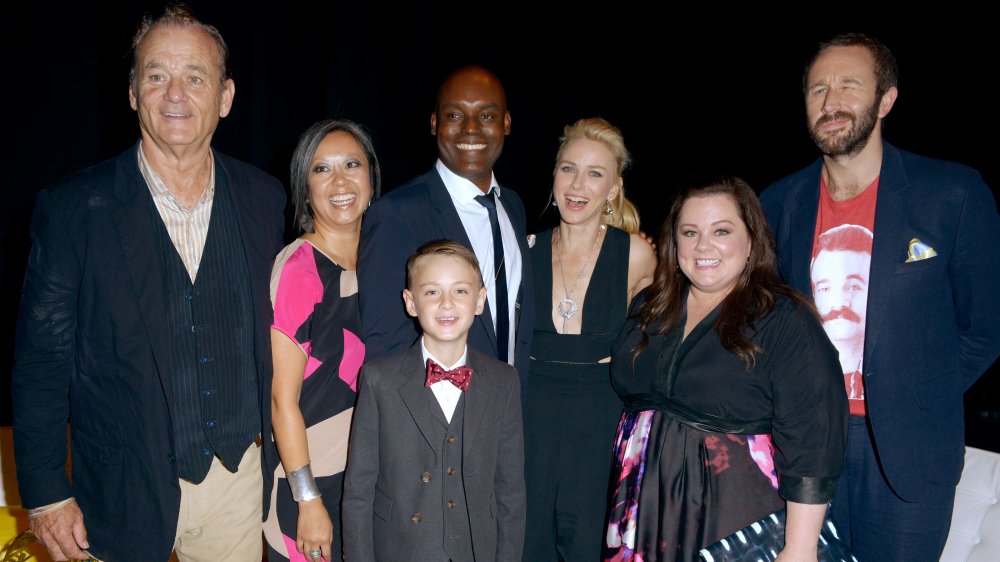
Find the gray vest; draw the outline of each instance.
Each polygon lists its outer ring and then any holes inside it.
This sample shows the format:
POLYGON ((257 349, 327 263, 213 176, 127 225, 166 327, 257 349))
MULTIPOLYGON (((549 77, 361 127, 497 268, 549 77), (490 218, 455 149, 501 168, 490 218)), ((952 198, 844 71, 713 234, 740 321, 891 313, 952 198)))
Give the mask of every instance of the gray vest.
POLYGON ((443 516, 443 549, 448 558, 454 562, 474 562, 474 557, 468 506, 466 499, 462 471, 465 397, 464 392, 458 403, 449 425, 440 407, 432 393, 428 392, 431 400, 436 434, 442 445, 442 454, 438 468, 440 476, 442 494, 441 501, 443 516))

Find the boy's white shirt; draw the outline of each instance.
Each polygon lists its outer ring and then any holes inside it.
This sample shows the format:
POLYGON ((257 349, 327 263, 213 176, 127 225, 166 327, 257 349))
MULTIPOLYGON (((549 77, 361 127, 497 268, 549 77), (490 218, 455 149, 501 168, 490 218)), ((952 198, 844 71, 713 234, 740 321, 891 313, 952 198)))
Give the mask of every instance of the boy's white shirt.
MULTIPOLYGON (((462 391, 448 380, 442 380, 431 385, 430 388, 436 399, 447 421, 450 423, 458 402, 462 395, 462 391)), ((467 345, 462 355, 457 362, 451 365, 447 365, 431 354, 424 344, 424 339, 421 335, 421 346, 423 361, 425 366, 428 359, 432 360, 446 370, 451 370, 465 365, 467 361, 467 345)))

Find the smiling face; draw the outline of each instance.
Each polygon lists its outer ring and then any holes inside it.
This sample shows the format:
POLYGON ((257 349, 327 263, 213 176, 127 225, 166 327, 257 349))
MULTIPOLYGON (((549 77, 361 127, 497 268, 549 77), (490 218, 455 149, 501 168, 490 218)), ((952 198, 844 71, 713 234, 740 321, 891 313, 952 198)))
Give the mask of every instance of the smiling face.
POLYGON ((436 111, 431 117, 432 134, 436 135, 440 158, 447 168, 457 175, 471 181, 484 192, 488 192, 493 168, 502 151, 505 136, 510 133, 510 116, 506 109, 505 96, 503 89, 496 77, 484 69, 470 66, 453 74, 444 82, 439 91, 436 111))
POLYGON ((622 185, 622 179, 617 173, 618 164, 614 155, 606 145, 598 141, 586 139, 577 139, 567 143, 559 155, 554 172, 553 197, 563 222, 571 224, 582 224, 590 222, 599 222, 608 202, 614 199, 622 185))
POLYGON ((234 81, 222 77, 222 58, 216 43, 208 33, 196 26, 182 26, 162 24, 150 29, 137 49, 135 79, 129 89, 130 105, 138 114, 143 140, 154 144, 164 150, 191 147, 196 149, 206 147, 210 141, 220 118, 225 117, 230 111, 235 91, 234 81))
POLYGON ((734 199, 730 195, 717 194, 699 197, 691 197, 684 202, 678 218, 676 236, 678 265, 691 284, 691 291, 716 296, 720 301, 732 290, 747 264, 751 249, 750 235, 734 199))
POLYGON ((319 231, 345 228, 360 229, 361 218, 373 195, 370 177, 369 162, 364 151, 352 134, 339 130, 326 135, 317 148, 310 164, 307 179, 309 194, 309 202, 314 228, 319 231))
POLYGON ((422 329, 425 347, 436 357, 446 359, 460 355, 465 348, 468 332, 476 316, 483 312, 487 290, 480 284, 480 271, 456 256, 431 254, 420 258, 411 271, 409 287, 402 292, 408 314, 417 318, 422 329))
POLYGON ((830 47, 819 56, 811 66, 806 79, 806 110, 810 134, 821 151, 828 156, 855 156, 873 140, 880 140, 879 120, 889 113, 896 95, 896 88, 890 88, 880 99, 877 95, 877 78, 874 72, 874 60, 867 48, 860 46, 830 47))

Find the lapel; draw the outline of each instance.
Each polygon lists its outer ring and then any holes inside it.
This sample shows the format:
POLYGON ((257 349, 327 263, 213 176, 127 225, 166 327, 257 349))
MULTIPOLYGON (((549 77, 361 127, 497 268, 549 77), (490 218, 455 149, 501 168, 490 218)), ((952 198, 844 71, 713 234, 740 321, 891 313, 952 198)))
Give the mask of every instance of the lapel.
MULTIPOLYGON (((422 178, 427 187, 433 215, 433 223, 437 225, 443 238, 453 240, 461 243, 469 248, 473 248, 449 193, 436 169, 432 170, 422 178)), ((497 356, 496 339, 492 316, 488 305, 476 319, 487 334, 494 356, 497 356)))
MULTIPOLYGON (((511 189, 502 188, 504 208, 511 222, 519 248, 521 259, 521 280, 516 298, 515 315, 515 340, 520 332, 521 326, 521 316, 526 304, 523 300, 525 295, 525 288, 533 282, 531 271, 531 258, 526 235, 518 234, 527 232, 526 223, 523 211, 523 207, 518 199, 519 209, 515 213, 514 193, 511 189)), ((534 326, 523 326, 528 330, 533 330, 534 326)))
POLYGON ((442 454, 442 444, 435 435, 433 415, 430 406, 434 399, 432 395, 429 401, 427 395, 430 391, 424 387, 425 378, 421 347, 419 341, 399 356, 397 366, 399 370, 398 376, 405 380, 397 389, 414 422, 428 444, 437 456, 442 454))
POLYGON ((473 369, 474 373, 469 387, 465 394, 465 403, 463 437, 463 458, 468 458, 486 421, 491 417, 487 414, 492 411, 491 405, 493 401, 497 399, 498 389, 497 382, 489 371, 490 364, 486 361, 480 360, 482 356, 477 354, 469 347, 466 365, 473 369))
POLYGON ((864 352, 864 372, 869 373, 868 363, 872 357, 884 319, 891 312, 888 308, 893 290, 894 268, 902 256, 901 251, 905 251, 899 233, 903 232, 904 220, 906 213, 906 191, 909 186, 898 150, 887 143, 883 143, 883 156, 876 204, 872 258, 870 267, 864 352))
POLYGON ((144 179, 139 171, 137 161, 138 144, 117 158, 114 190, 121 204, 110 213, 125 261, 127 273, 132 283, 136 300, 136 306, 141 316, 169 407, 173 408, 172 376, 172 360, 169 349, 169 338, 166 328, 162 263, 157 248, 153 220, 159 219, 144 179))
POLYGON ((812 290, 810 276, 810 265, 815 234, 820 188, 820 176, 823 162, 821 158, 812 165, 796 187, 796 192, 789 215, 787 246, 788 250, 788 269, 786 273, 788 283, 803 294, 812 298, 812 290))

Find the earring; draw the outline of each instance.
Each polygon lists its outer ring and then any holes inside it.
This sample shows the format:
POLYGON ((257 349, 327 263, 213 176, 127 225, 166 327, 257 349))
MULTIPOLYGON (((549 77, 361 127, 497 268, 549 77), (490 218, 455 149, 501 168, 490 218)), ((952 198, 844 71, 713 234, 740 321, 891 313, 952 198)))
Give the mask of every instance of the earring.
POLYGON ((558 206, 555 199, 553 197, 553 199, 551 202, 552 207, 554 208, 558 208, 558 206))
POLYGON ((604 209, 604 214, 607 215, 612 215, 614 214, 614 210, 612 204, 612 200, 610 199, 608 200, 607 201, 607 205, 605 211, 604 209))

